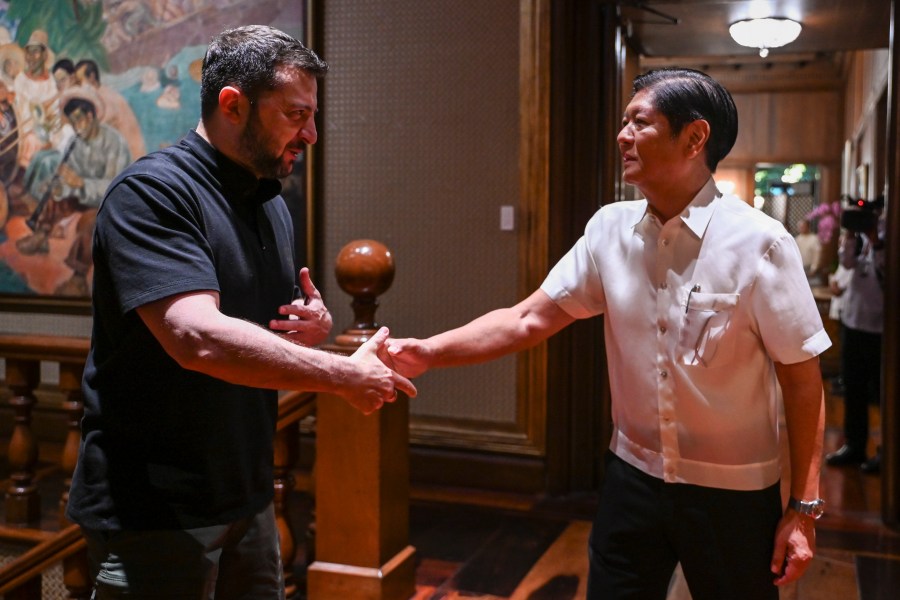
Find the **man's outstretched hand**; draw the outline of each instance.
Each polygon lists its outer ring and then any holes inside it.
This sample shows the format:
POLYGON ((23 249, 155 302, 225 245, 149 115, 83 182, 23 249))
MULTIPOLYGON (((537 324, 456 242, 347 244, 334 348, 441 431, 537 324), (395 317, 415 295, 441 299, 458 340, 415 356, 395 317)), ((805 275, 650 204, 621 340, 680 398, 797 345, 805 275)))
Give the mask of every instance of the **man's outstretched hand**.
POLYGON ((431 361, 431 354, 426 344, 421 340, 413 338, 388 339, 381 349, 379 356, 386 365, 405 377, 415 378, 429 369, 431 361))
POLYGON ((359 382, 351 383, 347 392, 341 395, 352 405, 365 414, 369 414, 381 408, 385 402, 395 402, 398 390, 412 397, 416 396, 417 390, 409 379, 391 368, 379 358, 384 355, 384 347, 389 335, 389 330, 383 326, 350 357, 364 373, 359 382))

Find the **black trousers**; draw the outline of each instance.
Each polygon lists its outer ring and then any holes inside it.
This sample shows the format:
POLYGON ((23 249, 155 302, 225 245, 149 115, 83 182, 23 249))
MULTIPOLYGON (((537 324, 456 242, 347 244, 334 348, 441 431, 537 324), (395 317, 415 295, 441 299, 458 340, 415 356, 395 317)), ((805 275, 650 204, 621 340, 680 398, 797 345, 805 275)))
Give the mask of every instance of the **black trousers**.
POLYGON ((871 333, 850 328, 842 324, 841 331, 841 365, 844 384, 844 396, 845 416, 844 423, 845 443, 849 446, 865 452, 869 434, 869 404, 880 405, 881 354, 882 338, 881 334, 871 333))
POLYGON ((777 600, 779 595, 770 566, 776 527, 783 513, 778 483, 761 491, 734 491, 683 484, 672 484, 646 474, 609 453, 605 478, 600 494, 600 504, 589 540, 589 561, 588 600, 665 600, 675 566, 680 563, 693 600, 777 600))

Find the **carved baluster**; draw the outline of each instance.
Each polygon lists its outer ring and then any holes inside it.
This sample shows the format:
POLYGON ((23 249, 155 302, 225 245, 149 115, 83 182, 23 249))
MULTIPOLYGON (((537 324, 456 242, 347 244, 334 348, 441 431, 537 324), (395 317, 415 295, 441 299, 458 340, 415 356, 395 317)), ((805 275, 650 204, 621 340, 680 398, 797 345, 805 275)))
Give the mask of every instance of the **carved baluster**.
POLYGON ((38 444, 31 426, 33 408, 36 402, 34 391, 40 381, 40 364, 39 360, 11 359, 6 360, 6 382, 12 393, 10 404, 14 410, 14 427, 9 446, 10 483, 6 495, 6 519, 9 524, 22 525, 38 522, 40 517, 40 498, 35 482, 35 471, 38 459, 38 444))
POLYGON ((64 516, 67 504, 71 482, 78 456, 81 436, 80 424, 83 413, 83 398, 81 388, 81 375, 83 371, 83 365, 60 363, 60 377, 59 388, 65 396, 62 406, 67 415, 67 421, 68 429, 61 458, 61 467, 64 474, 64 485, 60 501, 60 522, 61 526, 69 525, 64 516))
POLYGON ((274 445, 274 470, 275 488, 274 501, 277 527, 279 532, 282 562, 284 567, 285 590, 287 599, 296 597, 299 590, 293 574, 293 564, 296 554, 296 542, 295 535, 291 526, 289 508, 289 494, 293 490, 295 482, 292 472, 297 463, 299 451, 299 425, 295 422, 290 425, 279 430, 276 435, 274 445))
MULTIPOLYGON (((68 430, 61 459, 61 465, 64 475, 64 486, 60 500, 60 513, 59 518, 61 529, 71 525, 65 516, 69 495, 69 491, 79 452, 81 435, 81 420, 83 413, 83 396, 81 388, 83 369, 83 363, 60 363, 60 377, 59 388, 66 395, 62 405, 67 415, 68 430)), ((90 599, 92 585, 86 551, 83 550, 63 560, 63 582, 68 591, 68 597, 72 599, 90 599)))

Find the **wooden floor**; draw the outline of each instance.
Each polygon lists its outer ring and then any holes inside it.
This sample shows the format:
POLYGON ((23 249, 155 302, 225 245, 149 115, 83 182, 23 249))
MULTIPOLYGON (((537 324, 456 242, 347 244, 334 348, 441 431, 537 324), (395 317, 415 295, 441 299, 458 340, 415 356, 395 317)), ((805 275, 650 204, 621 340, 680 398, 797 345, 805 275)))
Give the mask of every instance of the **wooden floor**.
MULTIPOLYGON (((596 499, 593 493, 553 499, 535 499, 460 493, 449 495, 446 490, 419 490, 414 490, 411 506, 411 543, 416 547, 418 559, 415 600, 471 599, 494 600, 570 600, 584 597, 587 566, 586 545, 596 499)), ((822 492, 829 510, 817 526, 818 553, 805 578, 781 591, 781 600, 895 600, 900 597, 900 534, 883 526, 880 517, 880 476, 863 474, 856 468, 835 468, 823 467, 822 492)), ((827 394, 826 452, 836 449, 841 443, 842 397, 827 394)), ((683 580, 676 576, 668 599, 685 600, 690 598, 683 580)), ((877 415, 873 408, 874 430, 869 450, 873 451, 880 438, 877 415)))
MULTIPOLYGON (((413 600, 571 600, 585 597, 586 545, 596 501, 594 494, 587 493, 561 498, 534 498, 414 487, 410 511, 410 541, 417 551, 416 592, 413 600)), ((864 475, 857 468, 823 468, 822 489, 828 511, 818 526, 818 555, 801 583, 782 591, 782 600, 895 600, 900 597, 900 534, 883 526, 880 517, 880 476, 864 475)), ((841 444, 842 398, 828 394, 826 452, 841 444)), ((302 476, 292 512, 298 531, 303 530, 310 517, 310 498, 303 490, 302 476)), ((668 599, 683 600, 690 598, 681 579, 676 577, 668 599)), ((306 554, 302 542, 294 563, 296 575, 302 580, 306 554)), ((6 456, 0 456, 0 479, 6 488, 6 456)), ((874 409, 875 426, 870 452, 881 438, 874 409)), ((59 497, 56 489, 44 490, 46 498, 59 497)), ((45 600, 65 597, 46 594, 52 586, 45 587, 45 600)))

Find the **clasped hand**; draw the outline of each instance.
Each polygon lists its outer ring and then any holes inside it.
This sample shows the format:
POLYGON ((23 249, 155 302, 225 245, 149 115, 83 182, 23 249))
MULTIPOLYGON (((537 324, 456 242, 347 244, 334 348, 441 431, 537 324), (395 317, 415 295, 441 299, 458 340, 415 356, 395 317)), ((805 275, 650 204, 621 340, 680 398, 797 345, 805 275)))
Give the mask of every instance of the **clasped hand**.
POLYGON ((386 327, 382 327, 355 352, 350 358, 365 375, 362 380, 365 385, 344 395, 348 401, 359 410, 365 414, 369 414, 381 408, 385 402, 390 403, 396 401, 398 391, 403 392, 413 398, 417 393, 416 387, 404 376, 385 364, 381 358, 384 346, 389 336, 389 331, 386 327))

